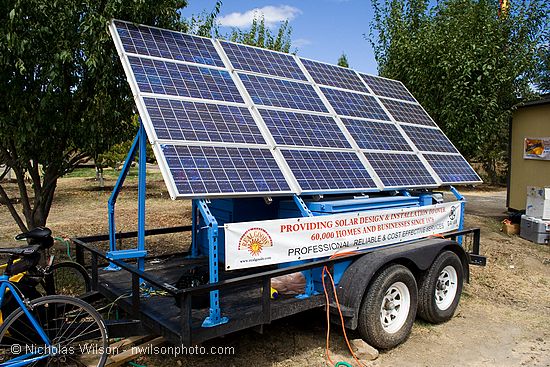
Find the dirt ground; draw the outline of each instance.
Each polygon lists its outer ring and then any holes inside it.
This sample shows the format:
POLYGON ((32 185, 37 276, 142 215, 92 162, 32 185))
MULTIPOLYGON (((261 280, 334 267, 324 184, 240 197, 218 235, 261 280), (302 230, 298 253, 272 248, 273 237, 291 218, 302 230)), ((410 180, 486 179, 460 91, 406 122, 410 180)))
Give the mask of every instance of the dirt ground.
MULTIPOLYGON (((417 320, 408 341, 391 351, 382 352, 377 360, 364 363, 368 366, 550 366, 550 246, 536 245, 515 236, 508 236, 499 231, 501 218, 505 210, 505 189, 495 190, 469 190, 465 193, 472 209, 467 211, 466 227, 480 227, 482 231, 481 250, 488 259, 487 268, 472 267, 471 283, 465 286, 460 305, 454 318, 443 325, 431 325, 417 320)), ((167 356, 143 356, 136 362, 150 366, 235 366, 253 365, 258 367, 325 366, 325 316, 320 309, 275 322, 266 327, 263 336, 249 330, 208 342, 204 346, 234 346, 235 355, 228 356, 188 356, 175 358, 167 356)), ((107 232, 107 202, 110 190, 98 190, 95 181, 86 178, 74 177, 61 179, 48 224, 56 235, 66 237, 107 232)), ((170 200, 161 180, 156 176, 151 180, 148 189, 147 220, 149 228, 189 223, 190 202, 170 200)), ((117 210, 117 230, 135 230, 137 212, 137 181, 131 178, 118 201, 117 210)), ((0 205, 0 239, 5 247, 14 243, 10 240, 18 231, 5 206, 0 205)), ((190 239, 181 236, 176 241, 172 239, 150 244, 149 249, 151 253, 162 253, 186 249, 190 239)), ((333 326, 331 334, 332 351, 338 355, 336 360, 345 359, 352 362, 343 342, 341 330, 333 326)), ((109 179, 106 184, 112 186, 115 180, 109 179)))

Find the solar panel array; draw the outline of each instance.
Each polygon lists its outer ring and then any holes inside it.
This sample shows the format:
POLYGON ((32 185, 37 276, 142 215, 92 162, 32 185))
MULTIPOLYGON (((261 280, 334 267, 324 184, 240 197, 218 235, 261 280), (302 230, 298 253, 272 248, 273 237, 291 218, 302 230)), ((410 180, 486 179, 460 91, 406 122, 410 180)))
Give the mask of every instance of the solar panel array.
POLYGON ((245 45, 199 37, 121 21, 112 21, 110 29, 137 103, 138 109, 166 183, 172 197, 266 196, 275 195, 352 192, 363 192, 481 182, 475 172, 401 82, 356 72, 350 69, 245 45))

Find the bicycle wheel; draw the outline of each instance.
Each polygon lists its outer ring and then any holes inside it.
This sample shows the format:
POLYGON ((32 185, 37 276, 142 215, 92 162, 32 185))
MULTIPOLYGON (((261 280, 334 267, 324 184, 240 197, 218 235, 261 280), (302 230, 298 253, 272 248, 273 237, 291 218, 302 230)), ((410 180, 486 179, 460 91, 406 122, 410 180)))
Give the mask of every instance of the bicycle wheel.
POLYGON ((51 267, 49 273, 44 278, 41 284, 47 295, 66 295, 76 297, 80 296, 91 290, 90 278, 85 268, 78 263, 67 261, 56 263, 51 267))
POLYGON ((99 313, 89 304, 79 299, 66 296, 45 296, 31 301, 28 308, 31 313, 50 340, 51 346, 45 346, 38 332, 22 309, 15 310, 4 322, 0 327, 0 356, 2 363, 27 354, 23 360, 30 362, 24 365, 31 366, 92 366, 103 367, 107 359, 108 345, 107 330, 99 313), (42 358, 33 362, 32 358, 42 358))

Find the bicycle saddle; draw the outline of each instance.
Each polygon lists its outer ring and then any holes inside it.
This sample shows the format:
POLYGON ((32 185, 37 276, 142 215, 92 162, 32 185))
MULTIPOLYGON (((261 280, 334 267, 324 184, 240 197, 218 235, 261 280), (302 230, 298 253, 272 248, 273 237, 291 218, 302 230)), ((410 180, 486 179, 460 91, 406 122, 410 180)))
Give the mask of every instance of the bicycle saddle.
POLYGON ((17 240, 26 240, 24 239, 39 240, 44 239, 50 237, 52 233, 50 229, 46 227, 36 227, 30 231, 18 234, 15 238, 17 240))
POLYGON ((21 247, 13 248, 0 248, 0 253, 8 253, 13 255, 22 256, 27 256, 32 255, 40 249, 41 245, 30 245, 21 247))

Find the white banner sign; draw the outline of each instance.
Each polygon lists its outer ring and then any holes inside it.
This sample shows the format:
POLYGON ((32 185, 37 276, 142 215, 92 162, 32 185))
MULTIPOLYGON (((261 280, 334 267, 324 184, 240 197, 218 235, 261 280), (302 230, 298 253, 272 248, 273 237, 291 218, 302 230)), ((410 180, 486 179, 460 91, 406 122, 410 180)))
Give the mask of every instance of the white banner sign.
POLYGON ((357 213, 337 214, 321 216, 234 223, 225 224, 225 262, 226 270, 240 269, 330 256, 338 252, 360 250, 413 240, 458 229, 461 215, 461 206, 459 202, 453 202, 413 208, 377 210, 357 213))

